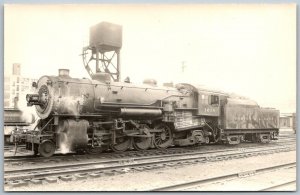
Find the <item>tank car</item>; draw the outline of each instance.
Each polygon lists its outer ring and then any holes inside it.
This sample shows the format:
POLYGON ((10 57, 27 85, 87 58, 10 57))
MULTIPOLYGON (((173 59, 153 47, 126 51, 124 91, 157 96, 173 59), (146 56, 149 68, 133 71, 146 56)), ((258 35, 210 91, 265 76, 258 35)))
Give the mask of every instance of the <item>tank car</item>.
POLYGON ((143 84, 139 85, 128 82, 114 82, 107 73, 97 73, 90 79, 70 78, 68 70, 61 69, 58 76, 43 76, 33 85, 36 89, 36 94, 28 94, 26 98, 28 106, 34 106, 40 119, 34 130, 26 133, 25 138, 26 149, 31 150, 36 154, 47 157, 52 156, 57 149, 62 152, 75 151, 84 151, 90 153, 100 153, 107 150, 111 150, 120 152, 130 149, 145 150, 151 148, 166 148, 172 146, 183 146, 214 143, 237 144, 242 140, 265 143, 275 138, 278 133, 279 110, 271 109, 262 109, 254 101, 233 96, 227 93, 212 90, 186 83, 177 84, 175 87, 157 86, 155 80, 146 80, 143 84))

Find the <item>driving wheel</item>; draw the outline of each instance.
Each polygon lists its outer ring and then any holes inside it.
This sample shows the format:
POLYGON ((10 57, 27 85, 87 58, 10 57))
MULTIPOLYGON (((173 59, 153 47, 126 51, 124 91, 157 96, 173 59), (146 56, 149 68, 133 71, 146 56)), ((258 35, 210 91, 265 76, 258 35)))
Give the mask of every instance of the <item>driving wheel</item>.
MULTIPOLYGON (((134 137, 133 140, 133 147, 137 150, 146 150, 151 147, 152 139, 152 137, 134 137)), ((151 136, 149 132, 149 127, 147 125, 143 124, 142 126, 141 124, 141 127, 146 136, 151 136)))
POLYGON ((170 127, 165 124, 161 123, 157 125, 156 125, 154 129, 161 130, 161 132, 156 132, 154 136, 154 144, 156 148, 166 148, 172 145, 173 140, 172 135, 172 133, 170 127))
POLYGON ((110 146, 113 151, 118 152, 123 152, 127 150, 131 145, 132 141, 130 140, 133 140, 129 137, 120 137, 116 139, 116 144, 111 144, 111 146, 110 146))
POLYGON ((146 150, 150 148, 152 139, 150 138, 152 137, 134 137, 133 140, 133 147, 137 150, 146 150))

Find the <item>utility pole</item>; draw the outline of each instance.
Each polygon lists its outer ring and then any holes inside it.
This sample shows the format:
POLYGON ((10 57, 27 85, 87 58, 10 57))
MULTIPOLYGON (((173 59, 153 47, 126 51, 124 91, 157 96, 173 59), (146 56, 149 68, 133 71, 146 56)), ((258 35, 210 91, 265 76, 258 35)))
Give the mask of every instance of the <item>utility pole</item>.
POLYGON ((187 66, 185 65, 185 61, 182 61, 182 67, 181 65, 182 73, 184 73, 184 71, 187 66))

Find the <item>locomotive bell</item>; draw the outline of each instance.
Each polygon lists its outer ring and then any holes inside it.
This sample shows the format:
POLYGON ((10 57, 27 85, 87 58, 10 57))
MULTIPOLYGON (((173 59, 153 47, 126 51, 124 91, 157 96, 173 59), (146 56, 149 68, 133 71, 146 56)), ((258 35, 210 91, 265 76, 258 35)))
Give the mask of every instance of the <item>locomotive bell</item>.
POLYGON ((145 79, 143 82, 143 84, 145 84, 153 86, 157 86, 157 81, 154 79, 145 79))
POLYGON ((95 74, 91 76, 92 80, 95 80, 106 83, 110 83, 111 82, 111 78, 109 74, 108 73, 104 73, 100 72, 102 73, 98 72, 100 73, 95 73, 95 74))
POLYGON ((69 69, 59 69, 58 72, 59 70, 59 75, 60 77, 64 76, 65 77, 69 77, 69 69))

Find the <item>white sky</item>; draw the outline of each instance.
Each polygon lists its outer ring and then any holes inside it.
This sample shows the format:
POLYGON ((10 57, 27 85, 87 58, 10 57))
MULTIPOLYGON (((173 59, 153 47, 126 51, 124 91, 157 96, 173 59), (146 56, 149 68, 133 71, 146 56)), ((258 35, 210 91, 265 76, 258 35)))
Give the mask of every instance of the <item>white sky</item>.
POLYGON ((123 46, 121 50, 121 74, 122 79, 129 75, 132 82, 141 82, 146 78, 154 78, 160 83, 172 81, 176 83, 182 81, 190 82, 220 89, 224 91, 237 93, 251 98, 257 101, 261 106, 278 108, 282 112, 296 112, 296 4, 252 4, 244 5, 240 4, 210 5, 201 4, 171 5, 80 5, 6 5, 4 23, 4 54, 5 74, 9 74, 13 63, 21 63, 21 74, 26 77, 38 78, 43 75, 57 75, 59 68, 69 68, 71 77, 88 77, 81 58, 82 47, 89 44, 89 27, 103 21, 119 24, 123 26, 123 46), (180 72, 182 61, 185 61, 186 68, 184 73, 180 72))

